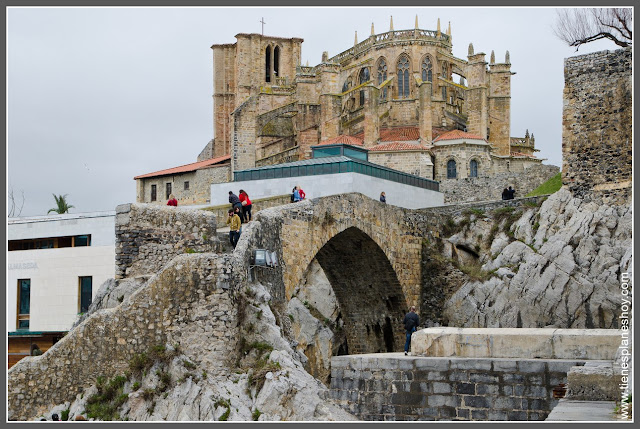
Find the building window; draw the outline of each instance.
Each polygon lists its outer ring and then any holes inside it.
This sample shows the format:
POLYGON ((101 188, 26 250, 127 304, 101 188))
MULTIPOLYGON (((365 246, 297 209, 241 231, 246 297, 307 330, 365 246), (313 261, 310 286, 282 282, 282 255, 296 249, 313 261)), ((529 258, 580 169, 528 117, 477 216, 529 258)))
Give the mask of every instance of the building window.
MULTIPOLYGON (((377 84, 378 86, 382 84, 387 78, 387 67, 386 62, 384 59, 380 59, 377 70, 377 84)), ((387 87, 385 86, 382 90, 381 94, 380 95, 382 99, 386 99, 387 97, 387 87)))
POLYGON ((166 199, 168 200, 170 196, 172 193, 172 184, 170 183, 166 183, 166 199))
POLYGON ((271 47, 267 45, 265 55, 265 81, 268 83, 272 82, 271 81, 271 47))
POLYGON ((456 170, 456 164, 455 160, 449 160, 447 163, 447 179, 454 179, 457 177, 456 170))
POLYGON ((151 185, 151 202, 156 201, 157 197, 157 189, 156 185, 151 185))
POLYGON ((470 163, 470 177, 478 177, 478 162, 475 160, 471 160, 470 163))
POLYGON ((280 76, 279 71, 279 65, 280 49, 277 45, 274 49, 274 59, 273 63, 274 77, 276 77, 280 76))
POLYGON ((447 90, 445 86, 443 86, 442 89, 442 100, 446 100, 447 98, 447 90))
POLYGON ((189 181, 185 181, 184 184, 184 190, 189 190, 189 181))
POLYGON ((397 68, 398 86, 398 98, 409 98, 409 61, 407 57, 403 55, 398 62, 397 68))
POLYGON ((18 282, 18 298, 17 300, 18 304, 17 329, 29 329, 30 307, 30 279, 19 279, 18 282))
POLYGON ((351 77, 350 77, 346 79, 343 85, 342 90, 343 93, 348 91, 351 87, 352 86, 352 82, 351 77))
POLYGON ((74 239, 73 247, 81 247, 90 246, 91 235, 79 235, 79 236, 75 236, 74 239))
POLYGON ((20 240, 8 240, 8 251, 29 250, 35 250, 61 248, 91 246, 91 235, 80 235, 78 236, 66 236, 46 238, 40 238, 20 240))
POLYGON ((86 313, 92 301, 92 276, 80 276, 79 279, 79 313, 86 313))
POLYGON ((423 61, 422 62, 422 80, 432 82, 432 77, 433 67, 431 61, 429 57, 425 57, 423 61))
MULTIPOLYGON (((365 67, 360 70, 359 77, 359 83, 360 85, 370 80, 370 75, 368 67, 365 67)), ((365 96, 364 90, 361 90, 359 95, 360 101, 360 106, 364 106, 365 96)))

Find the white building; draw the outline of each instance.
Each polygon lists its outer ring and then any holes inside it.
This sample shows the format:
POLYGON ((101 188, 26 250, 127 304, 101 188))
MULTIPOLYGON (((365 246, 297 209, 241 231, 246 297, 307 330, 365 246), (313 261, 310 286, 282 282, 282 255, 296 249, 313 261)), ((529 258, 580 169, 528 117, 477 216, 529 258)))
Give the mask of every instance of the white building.
POLYGON ((9 340, 9 366, 30 353, 32 344, 36 344, 44 352, 71 328, 79 313, 86 311, 101 284, 108 279, 114 278, 115 268, 115 211, 7 219, 8 236, 7 251, 8 258, 6 291, 7 309, 7 328, 9 340))

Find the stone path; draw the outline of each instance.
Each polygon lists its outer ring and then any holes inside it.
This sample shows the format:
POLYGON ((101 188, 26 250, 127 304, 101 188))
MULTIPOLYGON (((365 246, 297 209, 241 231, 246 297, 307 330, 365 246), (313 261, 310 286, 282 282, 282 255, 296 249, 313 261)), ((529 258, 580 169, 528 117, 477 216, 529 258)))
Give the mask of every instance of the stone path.
POLYGON ((615 401, 582 401, 566 399, 561 399, 558 404, 547 417, 546 421, 617 421, 619 420, 614 412, 615 406, 615 401))

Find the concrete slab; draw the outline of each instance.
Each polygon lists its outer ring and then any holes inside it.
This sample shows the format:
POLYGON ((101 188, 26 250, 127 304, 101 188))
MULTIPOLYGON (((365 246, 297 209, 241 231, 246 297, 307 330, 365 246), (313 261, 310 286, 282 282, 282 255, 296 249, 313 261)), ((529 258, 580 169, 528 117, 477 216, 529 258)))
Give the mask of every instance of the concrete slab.
POLYGON ((565 329, 543 328, 469 328, 439 327, 425 329, 415 332, 412 337, 411 350, 417 355, 447 357, 502 358, 565 359, 613 360, 620 342, 620 331, 611 329, 565 329))
POLYGON ((582 401, 565 399, 561 399, 548 416, 545 421, 614 421, 619 420, 614 412, 616 405, 614 401, 582 401))

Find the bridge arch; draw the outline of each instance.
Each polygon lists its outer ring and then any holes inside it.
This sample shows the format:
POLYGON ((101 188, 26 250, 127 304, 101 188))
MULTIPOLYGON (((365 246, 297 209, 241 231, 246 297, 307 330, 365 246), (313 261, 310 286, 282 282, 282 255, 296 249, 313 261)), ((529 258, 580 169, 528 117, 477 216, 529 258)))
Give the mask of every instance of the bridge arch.
POLYGON ((384 252, 373 239, 356 227, 349 227, 331 238, 317 253, 315 258, 321 266, 331 285, 338 302, 344 324, 347 345, 346 354, 400 351, 403 343, 402 327, 401 323, 406 304, 406 300, 395 272, 384 252))

